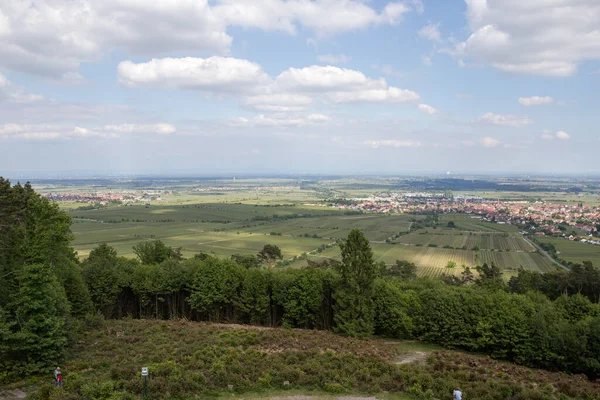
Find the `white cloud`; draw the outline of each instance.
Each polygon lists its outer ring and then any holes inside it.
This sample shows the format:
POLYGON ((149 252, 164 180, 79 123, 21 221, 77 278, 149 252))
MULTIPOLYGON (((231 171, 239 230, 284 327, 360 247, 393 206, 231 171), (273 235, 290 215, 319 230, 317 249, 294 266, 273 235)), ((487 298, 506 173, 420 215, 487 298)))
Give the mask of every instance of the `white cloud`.
POLYGON ((438 113, 438 110, 433 107, 426 104, 419 104, 418 106, 419 110, 420 110, 427 113, 431 115, 438 113))
POLYGON ((276 79, 277 83, 282 87, 293 89, 311 91, 344 90, 351 90, 359 88, 382 88, 386 86, 385 80, 381 79, 376 81, 368 78, 361 72, 354 70, 330 66, 314 66, 302 68, 290 68, 279 75, 276 79))
POLYGON ((571 136, 567 133, 566 132, 561 130, 561 131, 556 132, 556 134, 555 134, 557 138, 563 140, 567 140, 571 138, 571 136))
POLYGON ((64 139, 75 138, 116 138, 124 134, 142 134, 151 133, 164 135, 173 133, 177 130, 173 125, 165 123, 160 123, 156 124, 148 124, 144 125, 134 124, 108 125, 95 128, 86 128, 78 126, 72 126, 40 124, 8 124, 0 125, 0 139, 15 139, 38 140, 64 139))
POLYGON ((315 99, 326 100, 335 103, 374 102, 400 103, 417 101, 420 97, 416 92, 391 86, 383 78, 375 79, 369 78, 359 71, 331 66, 313 66, 302 68, 289 68, 272 80, 259 65, 246 60, 214 56, 206 59, 198 58, 176 58, 154 59, 146 63, 136 64, 130 61, 121 62, 118 67, 119 82, 130 87, 145 87, 190 89, 241 96, 241 106, 259 111, 274 112, 291 112, 306 109, 315 99))
POLYGON ((418 101, 420 97, 417 93, 409 90, 405 90, 394 87, 389 87, 386 89, 371 89, 328 93, 327 96, 330 100, 336 103, 358 103, 363 102, 368 103, 372 102, 373 103, 378 102, 401 103, 418 101))
POLYGON ((506 126, 519 127, 533 123, 534 121, 525 116, 505 115, 500 115, 492 113, 487 113, 478 119, 479 121, 496 125, 502 125, 506 126))
POLYGON ((274 93, 272 94, 258 95, 245 97, 241 100, 244 107, 258 111, 269 112, 285 112, 302 111, 312 104, 312 98, 306 95, 294 93, 274 93))
POLYGON ((227 57, 214 56, 206 59, 194 57, 154 59, 146 63, 134 63, 130 61, 121 62, 118 66, 118 78, 120 83, 130 87, 141 86, 146 86, 167 88, 211 90, 229 92, 241 92, 254 89, 258 84, 268 83, 269 79, 260 66, 247 60, 227 57))
POLYGON ((522 105, 527 107, 531 106, 535 106, 548 104, 553 103, 554 99, 552 97, 548 96, 534 96, 526 98, 522 97, 519 97, 518 102, 522 105))
POLYGON ((431 66, 433 65, 432 61, 432 57, 430 56, 423 56, 422 59, 423 64, 427 66, 431 66))
POLYGON ((441 39, 441 35, 439 31, 439 23, 437 24, 429 24, 422 27, 418 32, 418 37, 433 41, 440 41, 441 39))
POLYGON ((172 52, 227 54, 234 39, 226 32, 230 25, 295 34, 299 27, 314 32, 318 35, 328 35, 361 29, 382 24, 397 24, 404 14, 412 10, 419 11, 420 4, 389 3, 379 13, 361 0, 324 0, 316 2, 303 0, 264 0, 259 2, 250 0, 157 0, 150 1, 130 0, 78 0, 68 1, 45 0, 0 1, 0 67, 62 80, 65 74, 77 71, 81 63, 97 61, 105 54, 115 50, 124 50, 133 54, 160 55, 172 52))
POLYGON ((472 33, 467 40, 458 43, 450 52, 462 60, 472 61, 479 64, 486 64, 507 72, 551 76, 569 76, 575 73, 577 67, 581 62, 600 59, 600 3, 596 0, 538 0, 518 1, 514 0, 502 1, 466 0, 469 26, 472 33))
POLYGON ((333 65, 346 63, 350 61, 350 57, 347 56, 343 54, 322 54, 317 56, 317 60, 320 62, 333 65))
POLYGON ((367 140, 362 143, 365 145, 373 148, 390 147, 394 148, 409 147, 420 147, 421 145, 420 141, 408 140, 367 140))
POLYGON ((244 126, 249 127, 258 126, 281 127, 297 127, 321 123, 331 120, 331 117, 321 114, 310 114, 306 116, 291 115, 285 114, 275 114, 267 115, 261 114, 253 118, 240 117, 230 121, 230 124, 234 126, 244 126))
POLYGON ((403 14, 411 11, 411 7, 400 3, 388 3, 379 14, 373 9, 363 2, 355 0, 325 0, 317 2, 301 0, 264 0, 260 2, 249 0, 219 0, 212 10, 218 17, 229 25, 236 25, 249 28, 257 28, 268 31, 282 31, 292 34, 296 33, 298 25, 313 31, 318 35, 327 35, 360 29, 379 24, 388 24, 393 25, 399 22, 403 14))
POLYGON ((544 130, 544 132, 541 137, 545 140, 551 141, 552 140, 557 139, 564 140, 568 140, 572 137, 569 134, 564 131, 557 131, 553 136, 548 130, 544 130))
POLYGON ((173 125, 165 123, 159 123, 157 124, 147 124, 145 125, 135 124, 107 125, 102 128, 102 131, 114 133, 155 133, 165 135, 176 133, 176 129, 173 125))
POLYGON ((310 114, 307 116, 308 120, 315 122, 323 122, 330 121, 331 119, 329 116, 321 114, 310 114))
POLYGON ((485 137, 480 140, 480 144, 484 147, 489 147, 487 148, 495 147, 501 144, 502 143, 498 140, 494 138, 490 137, 485 137))
POLYGON ((417 93, 388 85, 384 78, 372 79, 367 77, 359 71, 331 66, 312 66, 299 69, 291 68, 280 74, 276 79, 277 85, 286 90, 317 93, 324 91, 326 98, 336 103, 367 102, 384 102, 397 103, 417 101, 420 97, 417 93))

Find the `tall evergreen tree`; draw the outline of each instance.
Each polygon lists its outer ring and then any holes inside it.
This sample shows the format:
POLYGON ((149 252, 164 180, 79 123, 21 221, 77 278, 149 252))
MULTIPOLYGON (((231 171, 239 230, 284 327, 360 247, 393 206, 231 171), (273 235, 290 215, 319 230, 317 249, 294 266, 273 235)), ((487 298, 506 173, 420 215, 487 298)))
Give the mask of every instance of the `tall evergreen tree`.
POLYGON ((41 264, 35 264, 24 267, 20 276, 20 289, 13 297, 12 305, 14 309, 15 323, 12 330, 6 334, 10 348, 7 352, 2 353, 3 363, 9 365, 17 372, 42 372, 58 362, 64 354, 67 339, 66 324, 69 317, 69 306, 63 289, 52 272, 49 266, 41 264))
POLYGON ((337 266, 337 270, 340 274, 340 281, 334 296, 335 301, 334 318, 337 331, 348 335, 361 336, 372 334, 374 330, 374 316, 375 310, 373 298, 373 287, 379 271, 373 259, 373 252, 367 239, 359 228, 355 228, 350 231, 346 240, 340 243, 342 262, 337 266))

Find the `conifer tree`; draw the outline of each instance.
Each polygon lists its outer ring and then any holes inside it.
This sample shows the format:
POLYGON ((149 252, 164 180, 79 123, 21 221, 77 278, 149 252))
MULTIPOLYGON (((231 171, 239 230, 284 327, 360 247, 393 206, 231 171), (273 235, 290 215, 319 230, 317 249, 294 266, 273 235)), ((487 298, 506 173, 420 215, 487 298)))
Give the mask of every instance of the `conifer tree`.
POLYGON ((372 334, 374 330, 374 317, 373 286, 379 272, 373 258, 373 252, 367 239, 359 228, 355 228, 350 231, 346 240, 340 243, 342 262, 336 267, 341 276, 338 288, 334 296, 336 303, 334 311, 334 318, 337 331, 343 333, 354 336, 362 336, 372 334))
POLYGON ((12 366, 14 370, 21 372, 40 372, 55 364, 63 357, 67 340, 67 333, 65 328, 69 314, 69 306, 63 289, 49 267, 42 264, 32 264, 24 267, 20 278, 20 288, 13 298, 13 307, 15 311, 15 323, 12 332, 7 334, 10 350, 2 354, 5 362, 12 366))

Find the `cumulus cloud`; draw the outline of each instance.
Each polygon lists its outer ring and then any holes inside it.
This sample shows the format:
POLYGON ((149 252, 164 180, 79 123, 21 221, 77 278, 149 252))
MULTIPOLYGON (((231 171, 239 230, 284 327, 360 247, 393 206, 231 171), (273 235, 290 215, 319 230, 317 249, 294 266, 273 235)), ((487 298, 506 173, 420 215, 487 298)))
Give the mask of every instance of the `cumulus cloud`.
POLYGON ((350 61, 350 57, 347 56, 343 54, 320 54, 322 55, 317 55, 317 60, 320 62, 333 65, 346 63, 350 61))
POLYGON ((67 74, 76 72, 80 64, 97 60, 106 52, 123 49, 133 54, 160 55, 172 52, 195 52, 206 51, 219 54, 228 54, 233 38, 226 32, 230 25, 296 34, 298 27, 323 35, 336 34, 383 24, 397 24, 404 14, 412 10, 419 11, 419 3, 389 3, 379 13, 361 0, 325 0, 316 2, 301 0, 266 0, 259 2, 248 0, 217 0, 213 1, 179 0, 112 0, 108 1, 86 0, 61 1, 57 0, 0 1, 0 67, 62 80, 67 74))
POLYGON ((283 72, 275 79, 278 86, 287 90, 318 93, 324 93, 326 98, 336 103, 369 102, 382 102, 399 103, 417 101, 420 97, 416 92, 389 86, 384 78, 372 79, 367 77, 359 71, 331 66, 311 66, 300 69, 291 68, 283 72))
POLYGON ((495 125, 502 125, 506 126, 519 127, 533 123, 534 121, 525 116, 505 115, 500 115, 492 113, 486 113, 478 119, 478 121, 495 125))
POLYGON ((480 144, 484 147, 490 148, 495 147, 501 144, 502 143, 498 140, 494 138, 490 137, 485 137, 480 140, 480 144))
POLYGON ((269 83, 269 78, 259 65, 247 60, 227 57, 214 56, 206 59, 194 57, 154 59, 145 63, 134 63, 130 61, 121 62, 118 66, 118 79, 121 84, 132 87, 139 86, 186 89, 195 89, 232 92, 238 92, 252 89, 262 83, 269 83))
POLYGON ((165 123, 159 123, 157 124, 147 124, 143 125, 135 124, 106 125, 101 127, 90 128, 86 128, 78 126, 72 126, 40 124, 8 124, 0 125, 0 139, 17 139, 42 140, 80 138, 117 138, 124 134, 158 134, 165 135, 175 133, 176 129, 173 125, 165 123))
POLYGON ((534 106, 543 105, 553 103, 554 99, 552 97, 548 96, 533 96, 531 97, 526 98, 522 97, 519 97, 518 102, 522 105, 527 107, 534 106))
POLYGON ((600 59, 600 3, 596 0, 559 0, 499 1, 467 0, 467 13, 471 35, 464 41, 460 42, 452 49, 445 50, 455 55, 460 60, 472 61, 479 64, 486 64, 507 72, 551 76, 569 76, 574 74, 581 62, 600 59))
POLYGON ((375 148, 388 147, 396 148, 407 147, 420 147, 421 145, 420 141, 408 140, 367 140, 362 143, 369 147, 375 148))
POLYGON ((420 110, 429 114, 430 115, 432 115, 438 113, 438 110, 431 106, 426 104, 419 104, 418 106, 419 110, 420 110))
POLYGON ((441 39, 441 35, 439 31, 439 23, 437 24, 429 24, 422 27, 418 32, 418 36, 421 38, 433 41, 440 41, 441 39))
POLYGON ((402 3, 388 3, 379 14, 362 1, 352 0, 326 0, 317 2, 298 0, 266 0, 259 2, 248 0, 221 0, 211 9, 215 14, 229 25, 236 25, 249 28, 257 28, 269 31, 282 31, 295 35, 298 25, 313 31, 318 35, 330 35, 358 29, 363 29, 373 25, 384 24, 392 25, 398 23, 403 15, 412 10, 418 11, 417 7, 413 7, 402 3))
POLYGON ((145 63, 121 62, 118 67, 119 81, 124 85, 131 87, 177 88, 229 94, 239 96, 243 107, 265 112, 292 112, 304 110, 316 99, 339 103, 396 103, 415 102, 421 98, 416 92, 388 85, 384 78, 371 79, 359 71, 331 66, 313 66, 302 68, 290 68, 282 72, 274 79, 270 78, 259 65, 247 60, 216 56, 205 59, 199 58, 176 58, 154 59, 145 63))
POLYGON ((557 138, 563 140, 567 140, 571 138, 571 136, 567 133, 566 132, 561 130, 561 131, 556 132, 556 134, 555 134, 557 138))
POLYGON ((378 89, 382 88, 386 85, 384 80, 373 80, 368 78, 360 71, 332 66, 314 66, 302 68, 290 68, 279 75, 276 79, 277 83, 282 87, 293 89, 311 91, 344 90, 351 90, 361 88, 370 89, 368 88, 378 89))

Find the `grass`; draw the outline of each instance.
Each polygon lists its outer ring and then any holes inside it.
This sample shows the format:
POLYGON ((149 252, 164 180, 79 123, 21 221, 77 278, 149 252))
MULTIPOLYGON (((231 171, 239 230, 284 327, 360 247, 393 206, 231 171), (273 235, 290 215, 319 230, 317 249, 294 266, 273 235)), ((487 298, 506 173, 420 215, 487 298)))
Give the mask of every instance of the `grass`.
POLYGON ((554 244, 560 258, 570 262, 581 263, 584 261, 592 261, 594 266, 600 266, 600 246, 568 240, 563 238, 541 237, 536 238, 541 242, 550 243, 554 244))
MULTIPOLYGON (((149 367, 148 391, 149 399, 186 398, 263 398, 299 394, 313 394, 325 399, 350 394, 360 394, 385 399, 447 398, 455 386, 460 386, 469 397, 484 400, 500 400, 528 391, 547 396, 569 394, 570 398, 584 398, 585 394, 599 393, 600 385, 570 375, 529 369, 479 356, 453 351, 441 351, 438 347, 416 342, 388 341, 384 339, 361 339, 338 336, 330 332, 201 323, 185 321, 127 320, 106 321, 96 328, 90 328, 79 337, 68 359, 62 366, 65 382, 64 392, 59 392, 51 384, 51 371, 45 376, 11 384, 8 388, 21 388, 33 393, 32 399, 77 398, 106 399, 135 399, 141 395, 143 386, 139 371, 142 366, 149 367), (428 353, 417 362, 399 365, 395 363, 399 358, 415 352, 428 353)), ((551 397, 518 397, 528 399, 551 397)))

